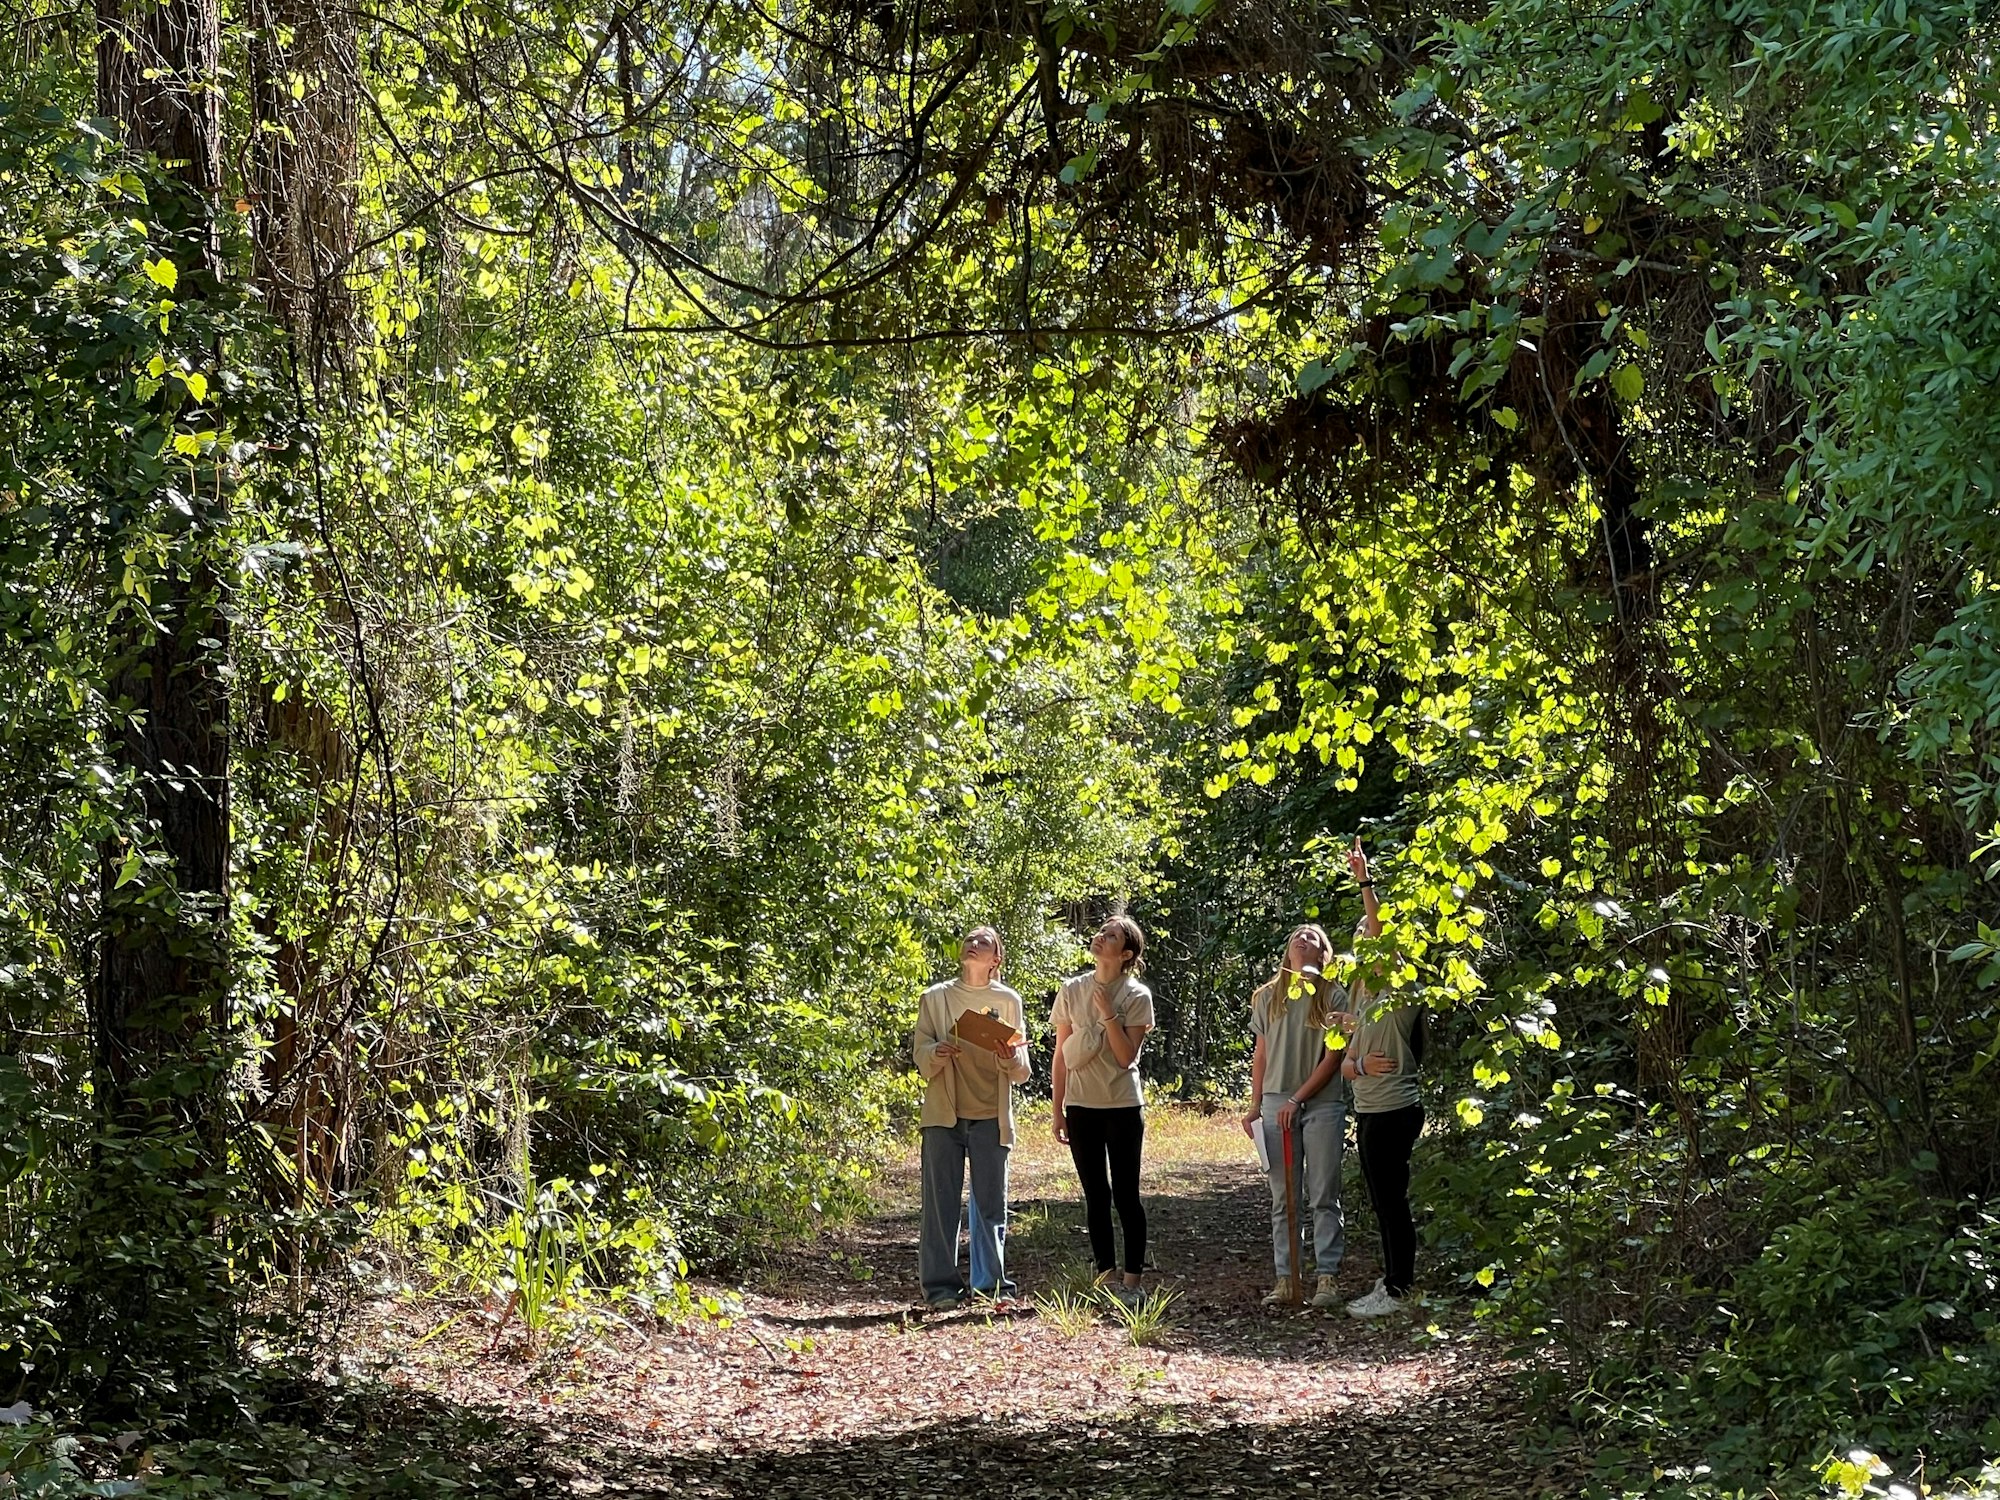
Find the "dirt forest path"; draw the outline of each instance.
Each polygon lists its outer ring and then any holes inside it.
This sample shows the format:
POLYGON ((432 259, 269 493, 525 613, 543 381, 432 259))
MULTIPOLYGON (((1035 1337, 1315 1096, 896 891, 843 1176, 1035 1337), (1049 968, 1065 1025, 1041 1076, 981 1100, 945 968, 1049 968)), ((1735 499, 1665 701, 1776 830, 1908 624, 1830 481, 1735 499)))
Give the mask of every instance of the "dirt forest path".
MULTIPOLYGON (((1324 1490, 1358 1497, 1516 1496, 1564 1488, 1523 1453, 1524 1412, 1516 1388, 1496 1375, 1491 1347, 1464 1338, 1464 1314, 1441 1309, 1438 1336, 1426 1336, 1407 1319, 1367 1324, 1344 1315, 1258 1306, 1269 1279, 1265 1188, 1231 1117, 1162 1109, 1149 1129, 1146 1184, 1157 1284, 1177 1292, 1160 1342, 1140 1347, 1109 1313, 1078 1329, 1039 1311, 928 1313, 914 1307, 915 1160, 901 1163, 879 1184, 876 1212, 864 1222, 765 1266, 746 1287, 706 1289, 741 1304, 740 1315, 646 1331, 614 1325, 555 1358, 526 1359, 473 1317, 437 1333, 391 1318, 370 1330, 395 1382, 432 1399, 509 1414, 538 1435, 533 1461, 513 1468, 521 1494, 632 1494, 769 1499, 938 1495, 1264 1497, 1324 1490)), ((1026 1117, 1013 1159, 1009 1268, 1029 1295, 1088 1269, 1081 1213, 1067 1156, 1048 1136, 1046 1111, 1026 1117)), ((1350 1296, 1374 1283, 1373 1223, 1350 1189, 1349 1251, 1339 1279, 1350 1296)))

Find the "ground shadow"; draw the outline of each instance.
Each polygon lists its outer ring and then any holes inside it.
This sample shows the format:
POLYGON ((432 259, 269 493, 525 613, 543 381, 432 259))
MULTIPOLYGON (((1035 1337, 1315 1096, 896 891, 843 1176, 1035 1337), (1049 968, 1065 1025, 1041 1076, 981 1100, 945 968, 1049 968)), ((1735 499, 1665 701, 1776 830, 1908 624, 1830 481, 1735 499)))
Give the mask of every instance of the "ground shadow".
POLYGON ((1385 1412, 1358 1411, 1337 1421, 1278 1425, 1224 1424, 1167 1406, 1126 1421, 1040 1424, 957 1422, 858 1440, 732 1454, 679 1452, 636 1444, 616 1431, 571 1429, 552 1441, 546 1472, 514 1493, 536 1495, 609 1492, 711 1499, 819 1500, 863 1495, 872 1500, 928 1500, 938 1494, 1117 1497, 1121 1500, 1239 1500, 1332 1488, 1359 1500, 1532 1495, 1575 1492, 1581 1474, 1529 1458, 1512 1435, 1519 1412, 1471 1408, 1464 1399, 1440 1395, 1385 1412))
POLYGON ((774 1327, 807 1330, 857 1329, 904 1324, 913 1324, 921 1320, 924 1310, 916 1307, 888 1307, 862 1312, 759 1313, 758 1321, 774 1327))
MULTIPOLYGON (((292 1383, 263 1392, 258 1419, 208 1435, 132 1443, 132 1433, 114 1441, 86 1432, 65 1440, 77 1482, 137 1480, 136 1494, 245 1496, 282 1494, 378 1500, 429 1500, 448 1495, 476 1497, 555 1493, 548 1432, 505 1411, 461 1405, 427 1392, 369 1381, 292 1383)), ((87 1493, 57 1480, 57 1490, 64 1495, 87 1493)), ((0 1493, 15 1493, 0 1465, 0 1493)), ((245 1372, 245 1387, 259 1385, 257 1374, 245 1372)), ((29 1483, 27 1493, 46 1493, 29 1483)))
POLYGON ((1241 1500, 1334 1487, 1357 1500, 1573 1494, 1584 1476, 1573 1460, 1530 1456, 1516 1437, 1524 1418, 1506 1387, 1441 1392, 1386 1410, 1359 1408, 1332 1421, 1267 1424, 1217 1422, 1212 1411, 1163 1405, 1117 1420, 953 1421, 847 1440, 700 1452, 666 1434, 646 1439, 602 1414, 556 1414, 546 1423, 451 1402, 398 1386, 320 1388, 292 1413, 295 1420, 158 1452, 154 1473, 202 1480, 204 1492, 406 1497, 543 1497, 602 1494, 756 1500, 926 1500, 941 1493, 1152 1500, 1241 1500))

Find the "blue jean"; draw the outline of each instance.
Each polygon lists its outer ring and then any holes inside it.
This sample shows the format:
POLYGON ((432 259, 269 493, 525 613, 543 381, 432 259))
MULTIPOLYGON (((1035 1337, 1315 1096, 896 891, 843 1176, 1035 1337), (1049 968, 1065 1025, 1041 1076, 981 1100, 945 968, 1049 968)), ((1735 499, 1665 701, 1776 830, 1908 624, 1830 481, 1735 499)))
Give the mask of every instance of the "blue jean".
POLYGON ((1018 1289, 1004 1272, 1004 1245, 1006 1232, 1008 1147, 1001 1144, 999 1119, 962 1120, 951 1126, 927 1126, 922 1129, 921 1169, 923 1194, 919 1249, 919 1273, 926 1300, 960 1295, 964 1289, 958 1270, 959 1232, 969 1166, 970 1201, 964 1217, 969 1233, 971 1286, 983 1295, 1013 1295, 1018 1289))
MULTIPOLYGON (((1344 1220, 1340 1194, 1346 1107, 1335 1086, 1321 1091, 1300 1108, 1295 1126, 1295 1188, 1301 1221, 1301 1239, 1310 1239, 1318 1275, 1333 1275, 1344 1254, 1344 1220)), ((1276 1119, 1287 1095, 1267 1092, 1259 1102, 1271 1156, 1269 1179, 1272 1202, 1272 1236, 1276 1276, 1282 1281, 1291 1275, 1292 1256, 1304 1247, 1289 1243, 1282 1140, 1276 1119)))

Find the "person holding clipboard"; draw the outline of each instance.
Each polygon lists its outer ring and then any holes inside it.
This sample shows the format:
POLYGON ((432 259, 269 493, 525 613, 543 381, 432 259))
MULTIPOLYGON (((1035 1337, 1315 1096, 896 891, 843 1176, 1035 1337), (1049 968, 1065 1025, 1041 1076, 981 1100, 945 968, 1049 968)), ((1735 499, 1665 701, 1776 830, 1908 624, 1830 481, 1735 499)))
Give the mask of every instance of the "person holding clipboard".
POLYGON ((925 1304, 938 1311, 957 1307, 967 1294, 959 1273, 958 1246, 962 1213, 969 1231, 971 1291, 992 1300, 1017 1295, 1017 1286, 1006 1277, 1004 1264, 1008 1156, 1013 1140, 1012 1088, 1031 1076, 1021 995, 996 980, 1005 958, 998 931, 983 925, 966 934, 960 946, 958 977, 930 986, 922 996, 912 1043, 914 1064, 926 1083, 920 1118, 922 1195, 919 1270, 925 1304), (965 1199, 969 1168, 970 1200, 965 1199))

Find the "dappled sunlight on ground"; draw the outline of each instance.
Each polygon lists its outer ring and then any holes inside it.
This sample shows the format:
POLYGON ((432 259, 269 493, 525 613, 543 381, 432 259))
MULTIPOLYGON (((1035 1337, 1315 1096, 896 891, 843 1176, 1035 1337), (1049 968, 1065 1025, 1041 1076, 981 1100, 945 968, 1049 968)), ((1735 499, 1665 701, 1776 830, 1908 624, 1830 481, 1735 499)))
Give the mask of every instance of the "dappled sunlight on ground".
MULTIPOLYGON (((473 1313, 439 1329, 435 1304, 382 1304, 371 1313, 367 1338, 395 1381, 459 1403, 512 1408, 568 1432, 592 1453, 616 1445, 621 1466, 665 1466, 648 1484, 687 1464, 676 1483, 717 1482, 726 1494, 759 1464, 789 1463, 803 1493, 816 1482, 851 1484, 876 1463, 886 1492, 927 1493, 925 1473, 903 1468, 901 1455, 933 1447, 944 1459, 977 1445, 992 1465, 1042 1457, 1125 1474, 1126 1493, 1182 1443, 1232 1471, 1248 1463, 1247 1485, 1311 1486, 1343 1466, 1314 1456, 1361 1433, 1424 1480, 1408 1493, 1522 1493, 1519 1477, 1500 1484, 1484 1457, 1507 1448, 1524 1415, 1490 1355, 1467 1340, 1464 1311, 1440 1306, 1387 1324, 1257 1304, 1270 1281, 1264 1184, 1233 1118, 1175 1109, 1156 1118, 1147 1176, 1157 1286, 1176 1294, 1159 1343, 1138 1348, 1107 1308, 1089 1325, 1065 1329, 1026 1300, 1007 1309, 931 1314, 915 1308, 913 1164, 900 1161, 878 1186, 877 1212, 865 1222, 767 1262, 744 1287, 706 1287, 731 1313, 647 1330, 615 1320, 531 1359, 508 1330, 494 1343, 491 1314, 473 1313), (1443 1422, 1452 1435, 1444 1447, 1420 1437, 1443 1422)), ((1087 1257, 1068 1159, 1031 1112, 1015 1155, 1009 1265, 1028 1295, 1077 1275, 1087 1257)), ((1363 1211, 1352 1225, 1342 1289, 1355 1296, 1373 1283, 1372 1223, 1363 1211)), ((575 1489, 596 1483, 594 1460, 575 1469, 575 1489)))

